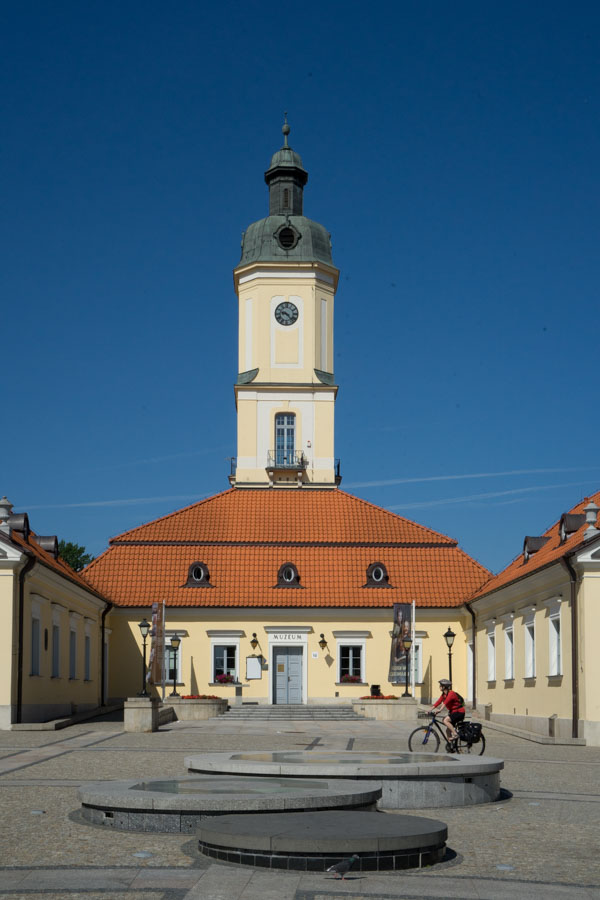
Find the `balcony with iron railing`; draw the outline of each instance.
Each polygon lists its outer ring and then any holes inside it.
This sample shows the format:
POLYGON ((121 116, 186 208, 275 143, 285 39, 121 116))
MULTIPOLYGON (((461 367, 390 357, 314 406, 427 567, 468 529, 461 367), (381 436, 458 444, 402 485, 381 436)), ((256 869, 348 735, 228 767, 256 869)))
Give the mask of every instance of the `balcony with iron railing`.
POLYGON ((302 451, 283 450, 269 450, 267 453, 267 464, 266 468, 271 469, 294 469, 292 470, 306 469, 308 462, 302 451))
MULTIPOLYGON (((296 471, 305 470, 308 466, 308 461, 302 452, 287 453, 278 451, 269 451, 266 469, 291 469, 296 471)), ((235 481, 237 469, 237 457, 230 457, 230 471, 229 480, 232 485, 235 481)), ((335 480, 338 485, 341 481, 341 462, 339 458, 334 459, 334 468, 335 480)))

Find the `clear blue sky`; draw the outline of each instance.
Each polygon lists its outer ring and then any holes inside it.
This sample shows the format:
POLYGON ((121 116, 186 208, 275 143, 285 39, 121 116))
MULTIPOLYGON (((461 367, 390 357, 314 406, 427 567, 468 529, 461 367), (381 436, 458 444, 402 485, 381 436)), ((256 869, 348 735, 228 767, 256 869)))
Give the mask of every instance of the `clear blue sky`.
POLYGON ((309 171, 305 213, 329 227, 341 278, 336 302, 335 373, 339 386, 335 442, 347 490, 457 538, 464 549, 496 572, 521 550, 524 534, 539 534, 579 499, 600 487, 596 385, 598 371, 600 10, 596 3, 307 2, 302 4, 166 2, 65 2, 4 5, 2 61, 4 135, 0 149, 5 176, 1 318, 3 385, 0 487, 37 530, 81 543, 97 555, 115 533, 227 488, 228 458, 236 453, 233 384, 237 370, 237 312, 231 272, 239 260, 241 231, 268 211, 263 174, 281 141, 282 110, 289 110, 291 141, 309 171))

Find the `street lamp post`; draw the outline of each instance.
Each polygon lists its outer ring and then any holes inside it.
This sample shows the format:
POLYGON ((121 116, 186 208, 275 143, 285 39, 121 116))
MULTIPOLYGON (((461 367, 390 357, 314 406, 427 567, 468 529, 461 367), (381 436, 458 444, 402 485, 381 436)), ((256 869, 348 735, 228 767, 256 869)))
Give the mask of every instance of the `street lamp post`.
POLYGON ((179 637, 175 635, 171 636, 170 645, 174 654, 173 661, 173 690, 169 696, 174 697, 180 697, 176 690, 177 682, 177 657, 178 651, 181 641, 179 637))
POLYGON ((412 642, 410 635, 406 634, 402 639, 403 646, 405 651, 406 662, 405 681, 405 691, 402 696, 405 697, 410 697, 411 695, 409 691, 409 669, 410 653, 412 642))
POLYGON ((456 636, 449 626, 444 636, 448 649, 449 679, 452 683, 452 647, 454 640, 456 636))
POLYGON ((148 693, 146 687, 146 676, 147 672, 146 663, 146 640, 151 627, 145 617, 138 625, 143 641, 143 658, 142 681, 142 689, 139 693, 138 696, 148 697, 148 693))

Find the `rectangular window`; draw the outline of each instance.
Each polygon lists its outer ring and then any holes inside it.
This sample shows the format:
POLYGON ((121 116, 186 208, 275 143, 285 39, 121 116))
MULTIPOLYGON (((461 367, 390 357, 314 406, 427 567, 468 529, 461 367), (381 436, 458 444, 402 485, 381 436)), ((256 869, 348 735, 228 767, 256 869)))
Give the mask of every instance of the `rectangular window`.
POLYGON ((88 681, 90 680, 91 670, 91 639, 89 635, 86 635, 84 641, 84 679, 88 681))
POLYGON ((327 357, 327 301, 322 298, 321 301, 321 368, 325 371, 329 371, 327 357))
POLYGON ((38 618, 32 618, 31 623, 31 675, 40 675, 40 622, 38 618))
POLYGON ((549 622, 549 676, 562 675, 561 635, 560 630, 560 613, 550 617, 549 622))
POLYGON ((57 679, 60 675, 60 629, 58 625, 53 625, 52 630, 52 677, 57 679))
POLYGON ((536 674, 535 632, 535 626, 533 622, 525 624, 524 639, 525 637, 525 678, 534 678, 536 674))
POLYGON ((495 636, 495 631, 490 631, 487 635, 488 668, 488 681, 496 681, 496 659, 495 636))
POLYGON ((220 676, 231 676, 235 680, 237 673, 237 645, 214 645, 213 650, 213 683, 220 676))
POLYGON ((412 664, 414 683, 417 684, 421 684, 423 680, 422 671, 422 640, 416 639, 412 646, 411 651, 412 664))
POLYGON ((181 644, 177 651, 174 651, 167 642, 165 650, 165 660, 166 666, 165 679, 166 683, 181 683, 181 644))
POLYGON ((283 467, 295 465, 295 414, 277 414, 275 418, 275 465, 283 467))
POLYGON ((514 639, 513 628, 511 627, 505 629, 504 635, 505 643, 505 680, 514 680, 514 639))
POLYGON ((77 675, 77 635, 76 631, 71 629, 69 637, 69 679, 76 679, 77 675))
POLYGON ((355 678, 362 680, 362 645, 341 645, 339 655, 339 682, 345 677, 343 676, 355 678))

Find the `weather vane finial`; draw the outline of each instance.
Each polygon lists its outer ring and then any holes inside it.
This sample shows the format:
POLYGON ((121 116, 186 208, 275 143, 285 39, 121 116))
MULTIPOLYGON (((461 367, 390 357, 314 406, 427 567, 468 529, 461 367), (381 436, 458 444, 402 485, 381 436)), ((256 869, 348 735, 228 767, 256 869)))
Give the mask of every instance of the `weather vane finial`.
POLYGON ((282 128, 282 132, 284 136, 284 147, 288 147, 288 136, 290 132, 290 127, 287 121, 287 110, 284 113, 284 124, 282 128))

